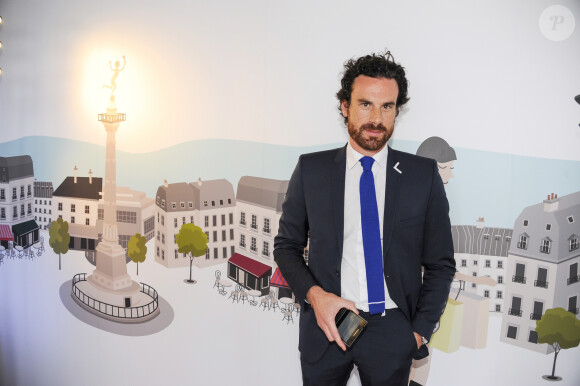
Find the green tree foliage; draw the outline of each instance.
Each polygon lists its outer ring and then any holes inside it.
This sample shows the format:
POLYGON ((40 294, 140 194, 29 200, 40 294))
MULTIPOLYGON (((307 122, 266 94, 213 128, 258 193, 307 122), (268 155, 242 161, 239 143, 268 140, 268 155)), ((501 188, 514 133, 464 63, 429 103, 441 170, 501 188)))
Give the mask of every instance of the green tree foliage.
POLYGON ((176 237, 176 241, 178 246, 178 253, 186 253, 190 259, 190 276, 188 282, 192 283, 196 282, 192 278, 192 265, 194 257, 198 257, 204 255, 207 249, 208 238, 201 228, 193 224, 190 223, 182 225, 179 232, 176 237))
POLYGON ((70 236, 68 232, 69 226, 68 222, 64 221, 60 216, 57 220, 52 222, 49 229, 49 244, 53 251, 59 255, 59 270, 61 270, 61 254, 66 254, 69 249, 70 236))
POLYGON ((137 264, 137 276, 138 274, 138 266, 139 262, 144 262, 146 258, 147 249, 146 242, 147 242, 146 238, 139 233, 137 233, 131 237, 128 243, 128 254, 132 261, 137 264))
POLYGON ((566 349, 575 347, 580 344, 580 322, 574 314, 561 308, 556 308, 552 309, 548 309, 536 323, 536 331, 538 335, 538 343, 545 343, 553 346, 555 352, 551 378, 556 378, 555 373, 556 359, 561 349, 566 349))

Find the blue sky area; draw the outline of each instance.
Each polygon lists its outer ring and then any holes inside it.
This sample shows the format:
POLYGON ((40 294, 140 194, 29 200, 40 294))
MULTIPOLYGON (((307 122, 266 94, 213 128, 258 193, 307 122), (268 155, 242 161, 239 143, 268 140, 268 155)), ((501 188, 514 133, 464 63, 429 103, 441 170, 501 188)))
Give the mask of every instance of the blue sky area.
MULTIPOLYGON (((453 225, 475 224, 477 217, 485 217, 487 226, 512 228, 515 220, 523 208, 541 202, 552 191, 560 196, 580 191, 580 162, 528 157, 466 149, 455 147, 457 158, 454 171, 455 176, 446 187, 451 209, 450 214, 453 225)), ((138 154, 117 151, 117 184, 144 192, 152 198, 165 178, 170 183, 224 178, 231 182, 236 190, 240 176, 249 175, 277 179, 289 179, 300 154, 342 146, 338 143, 311 147, 295 147, 231 140, 196 140, 154 152, 138 154)), ((72 175, 74 166, 79 167, 78 176, 88 176, 88 170, 92 169, 94 177, 104 177, 105 147, 78 141, 53 137, 33 136, 0 144, 0 156, 31 155, 33 159, 36 179, 53 182, 55 190, 66 176, 72 175)), ((412 153, 418 148, 420 142, 396 140, 390 145, 396 149, 412 153)))

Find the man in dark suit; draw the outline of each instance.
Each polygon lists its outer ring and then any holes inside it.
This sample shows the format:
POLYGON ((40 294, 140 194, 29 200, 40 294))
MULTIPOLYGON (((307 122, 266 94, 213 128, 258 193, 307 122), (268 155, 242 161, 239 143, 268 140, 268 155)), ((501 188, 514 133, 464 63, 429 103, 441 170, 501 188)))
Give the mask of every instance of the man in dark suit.
POLYGON ((344 385, 348 381, 353 365, 357 365, 363 385, 407 385, 411 359, 428 355, 425 345, 444 309, 455 269, 447 199, 435 161, 391 149, 386 144, 393 132, 399 109, 408 101, 405 70, 387 54, 373 54, 346 62, 341 90, 337 94, 350 137, 346 147, 301 156, 290 180, 274 248, 275 260, 303 309, 300 320, 299 346, 304 385, 344 385), (367 329, 348 351, 336 328, 335 316, 341 308, 346 308, 368 319, 367 329), (370 262, 368 243, 366 211, 367 201, 372 201, 377 222, 376 229, 377 260, 370 262), (372 199, 363 191, 363 175, 370 173, 374 181, 372 199), (378 301, 372 277, 381 268, 378 301), (308 265, 304 262, 303 253, 309 239, 308 265))

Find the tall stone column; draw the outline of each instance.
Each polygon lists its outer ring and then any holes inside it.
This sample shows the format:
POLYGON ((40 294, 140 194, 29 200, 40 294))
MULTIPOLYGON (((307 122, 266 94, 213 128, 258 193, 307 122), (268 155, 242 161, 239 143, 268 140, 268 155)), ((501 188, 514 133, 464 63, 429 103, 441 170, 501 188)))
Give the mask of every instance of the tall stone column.
POLYGON ((132 281, 127 273, 125 251, 119 243, 116 213, 116 133, 120 123, 126 120, 126 114, 117 112, 114 95, 111 95, 106 114, 99 114, 99 121, 103 123, 107 133, 105 178, 103 190, 103 201, 104 215, 102 240, 96 248, 96 268, 88 279, 91 283, 107 290, 129 292, 139 291, 139 284, 132 281))

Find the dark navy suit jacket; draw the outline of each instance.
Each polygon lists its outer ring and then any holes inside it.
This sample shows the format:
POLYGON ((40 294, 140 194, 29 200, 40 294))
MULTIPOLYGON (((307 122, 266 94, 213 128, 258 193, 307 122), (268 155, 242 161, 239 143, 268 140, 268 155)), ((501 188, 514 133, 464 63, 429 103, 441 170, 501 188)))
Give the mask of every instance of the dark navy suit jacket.
MULTIPOLYGON (((384 275, 390 296, 410 322, 414 331, 429 339, 445 307, 455 268, 448 203, 442 181, 435 161, 388 148, 383 231, 383 247, 384 275)), ((300 320, 299 347, 303 359, 309 362, 317 361, 329 346, 328 340, 317 324, 314 311, 304 300, 309 289, 316 284, 340 297, 341 291, 341 261, 343 250, 344 196, 346 161, 346 146, 338 149, 302 155, 290 180, 274 247, 274 259, 303 309, 300 320), (308 265, 304 262, 303 251, 310 236, 308 265)))

